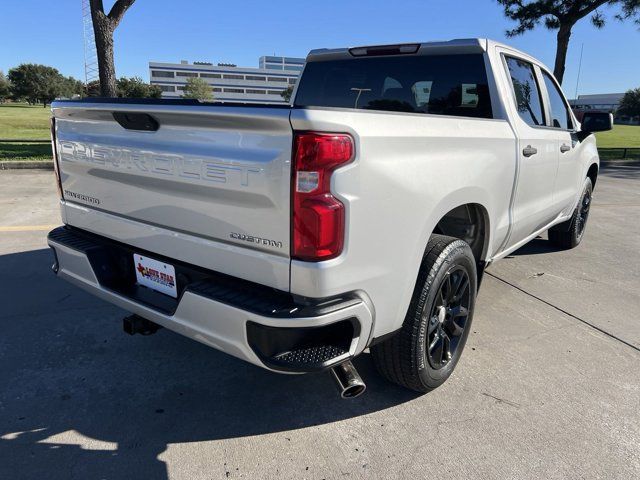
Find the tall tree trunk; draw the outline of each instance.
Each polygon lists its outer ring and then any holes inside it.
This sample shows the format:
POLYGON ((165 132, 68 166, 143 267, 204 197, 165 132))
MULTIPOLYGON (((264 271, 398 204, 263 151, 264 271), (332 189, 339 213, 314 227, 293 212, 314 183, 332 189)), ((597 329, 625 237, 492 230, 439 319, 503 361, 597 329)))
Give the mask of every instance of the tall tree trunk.
POLYGON ((106 97, 117 97, 116 84, 116 78, 114 60, 114 42, 113 37, 114 27, 113 23, 102 11, 92 9, 92 16, 97 55, 101 96, 106 97))
POLYGON ((557 46, 554 69, 554 75, 559 83, 562 84, 565 71, 565 66, 569 43, 571 34, 572 24, 570 25, 561 24, 557 34, 557 46))

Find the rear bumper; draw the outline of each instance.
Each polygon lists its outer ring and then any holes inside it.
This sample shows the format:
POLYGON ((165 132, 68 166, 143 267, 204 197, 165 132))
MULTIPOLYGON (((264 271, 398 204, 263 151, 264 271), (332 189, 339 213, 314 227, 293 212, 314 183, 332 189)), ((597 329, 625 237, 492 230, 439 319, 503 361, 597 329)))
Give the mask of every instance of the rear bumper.
POLYGON ((55 253, 56 259, 53 270, 58 276, 107 301, 176 332, 251 363, 271 370, 285 372, 307 372, 325 369, 342 362, 360 353, 366 348, 372 328, 372 311, 365 301, 353 292, 335 297, 304 301, 285 292, 206 270, 169 259, 80 230, 61 226, 49 233, 48 242, 55 253), (136 285, 132 262, 134 251, 171 263, 176 267, 179 296, 175 299, 136 285))

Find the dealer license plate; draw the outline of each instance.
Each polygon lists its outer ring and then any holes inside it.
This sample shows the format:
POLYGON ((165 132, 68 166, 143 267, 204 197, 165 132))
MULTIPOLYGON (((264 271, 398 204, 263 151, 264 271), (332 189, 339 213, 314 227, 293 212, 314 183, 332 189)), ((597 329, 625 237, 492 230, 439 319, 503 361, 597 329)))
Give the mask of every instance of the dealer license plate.
POLYGON ((134 260, 137 282, 138 284, 152 289, 175 298, 177 297, 177 291, 175 271, 174 266, 139 254, 134 254, 134 260))

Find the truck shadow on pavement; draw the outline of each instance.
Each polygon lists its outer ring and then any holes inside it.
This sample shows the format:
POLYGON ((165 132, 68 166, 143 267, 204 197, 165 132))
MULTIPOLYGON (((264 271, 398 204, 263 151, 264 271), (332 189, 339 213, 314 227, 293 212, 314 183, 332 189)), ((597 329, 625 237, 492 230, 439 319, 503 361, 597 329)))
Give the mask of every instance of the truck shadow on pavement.
MULTIPOLYGON (((348 401, 339 399, 329 374, 287 376, 270 373, 165 330, 151 337, 128 336, 121 332, 121 319, 125 312, 101 301, 56 278, 50 273, 51 255, 47 249, 0 256, 0 299, 3 310, 0 321, 0 478, 167 478, 167 467, 161 456, 170 444, 237 438, 306 428, 359 416, 391 407, 416 398, 415 394, 387 383, 376 375, 368 355, 363 355, 355 361, 369 389, 362 397, 348 401)), ((211 472, 211 478, 225 477, 226 471, 236 471, 231 459, 220 457, 219 472, 211 472)), ((263 439, 286 444, 291 438, 279 436, 263 439)), ((185 466, 198 459, 187 458, 185 466)))

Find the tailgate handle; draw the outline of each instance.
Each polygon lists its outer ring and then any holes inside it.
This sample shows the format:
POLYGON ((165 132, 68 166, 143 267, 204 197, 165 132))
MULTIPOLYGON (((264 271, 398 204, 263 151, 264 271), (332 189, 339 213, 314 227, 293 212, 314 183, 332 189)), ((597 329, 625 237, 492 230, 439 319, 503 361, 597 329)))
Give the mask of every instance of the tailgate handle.
POLYGON ((159 127, 157 120, 150 115, 145 113, 127 112, 113 112, 114 119, 124 128, 128 130, 147 131, 157 131, 159 127))

